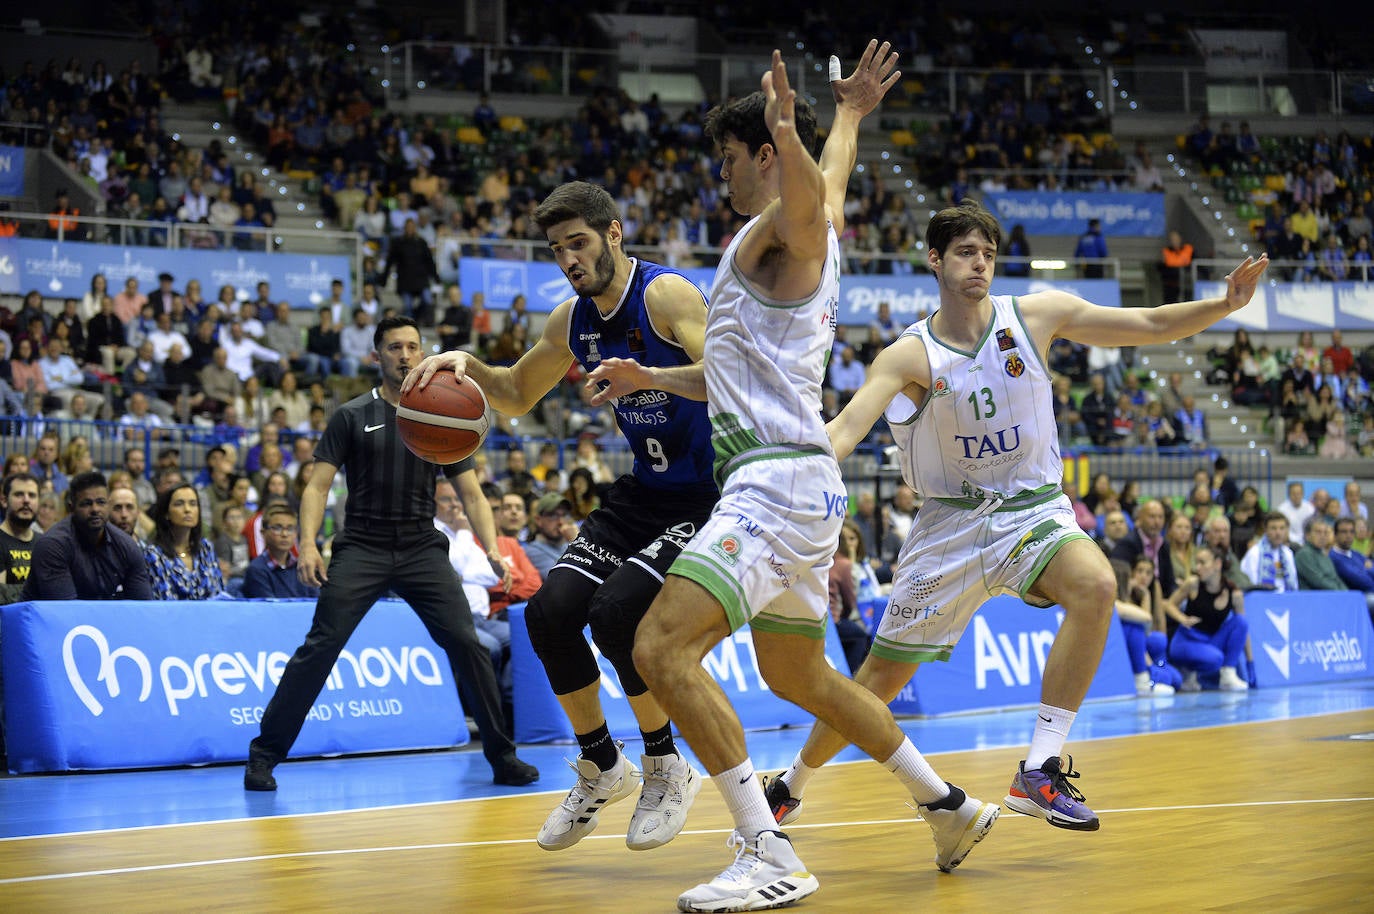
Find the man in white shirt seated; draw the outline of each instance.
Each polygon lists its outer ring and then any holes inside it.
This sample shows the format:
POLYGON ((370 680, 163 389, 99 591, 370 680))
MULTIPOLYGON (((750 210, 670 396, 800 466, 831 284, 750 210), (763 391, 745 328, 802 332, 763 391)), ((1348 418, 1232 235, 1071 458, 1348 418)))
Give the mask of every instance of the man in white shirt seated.
MULTIPOLYGON (((44 356, 38 361, 49 393, 60 398, 63 410, 68 407, 73 396, 79 391, 84 379, 84 374, 81 368, 67 352, 65 341, 55 336, 48 339, 44 356)), ((104 401, 103 395, 91 393, 90 398, 94 401, 97 411, 104 401)))
POLYGON ((242 381, 246 381, 255 374, 255 362, 271 363, 271 386, 275 387, 275 380, 281 371, 289 367, 286 359, 279 353, 262 345, 246 335, 240 319, 234 318, 228 326, 228 333, 223 335, 220 342, 226 353, 226 366, 242 381))
POLYGON ((155 328, 149 332, 146 338, 153 345, 153 361, 159 364, 165 363, 173 345, 179 344, 183 353, 191 353, 191 346, 185 335, 173 328, 171 314, 164 312, 158 312, 155 319, 155 328))
POLYGON ((1304 498, 1303 486, 1302 482, 1291 482, 1288 486, 1288 498, 1274 508, 1288 520, 1292 538, 1290 544, 1294 546, 1301 546, 1301 532, 1305 528, 1306 521, 1316 512, 1313 503, 1304 498))
POLYGON ((464 594, 471 610, 479 641, 488 648, 503 695, 503 702, 509 707, 512 701, 513 678, 510 666, 510 626, 508 621, 488 618, 489 602, 488 588, 501 584, 502 578, 497 574, 487 553, 477 542, 453 483, 441 475, 435 483, 436 516, 433 523, 449 540, 449 558, 461 581, 464 594))

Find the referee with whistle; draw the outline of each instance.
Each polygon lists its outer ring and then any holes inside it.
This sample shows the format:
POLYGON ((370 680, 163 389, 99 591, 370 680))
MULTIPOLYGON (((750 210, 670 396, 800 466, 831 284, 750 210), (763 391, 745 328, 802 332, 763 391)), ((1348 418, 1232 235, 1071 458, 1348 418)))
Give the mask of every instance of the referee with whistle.
MULTIPOLYGON (((250 790, 276 790, 273 768, 287 755, 346 642, 378 598, 391 589, 414 609, 435 641, 445 650, 463 698, 479 729, 485 756, 492 767, 494 783, 519 786, 537 781, 539 770, 518 758, 501 706, 501 695, 488 650, 478 641, 468 604, 448 558, 448 540, 433 525, 435 467, 410 453, 401 440, 396 425, 396 405, 406 372, 422 359, 420 332, 413 318, 383 318, 373 335, 382 384, 336 410, 315 450, 315 465, 301 499, 298 574, 303 583, 321 588, 311 629, 287 665, 262 718, 260 735, 251 742, 243 786, 250 790), (344 530, 335 539, 329 573, 315 542, 335 473, 344 466, 348 484, 344 530)), ((468 460, 442 470, 454 483, 483 542, 495 548, 494 522, 468 460)))

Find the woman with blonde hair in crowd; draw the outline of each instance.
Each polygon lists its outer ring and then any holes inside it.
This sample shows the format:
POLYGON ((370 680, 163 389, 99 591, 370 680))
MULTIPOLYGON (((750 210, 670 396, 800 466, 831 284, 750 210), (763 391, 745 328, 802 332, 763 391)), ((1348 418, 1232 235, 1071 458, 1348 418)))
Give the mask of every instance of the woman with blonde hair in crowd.
POLYGON ((70 440, 64 448, 58 463, 64 474, 71 478, 80 473, 95 469, 94 461, 88 440, 82 436, 77 435, 70 440))
POLYGON ((857 525, 847 520, 841 530, 838 546, 829 574, 828 586, 830 615, 840 641, 851 674, 857 671, 866 656, 870 637, 859 611, 860 593, 865 594, 864 599, 872 599, 869 578, 871 571, 862 555, 862 536, 857 525))
POLYGON ((160 494, 152 513, 155 528, 153 536, 144 546, 144 553, 149 567, 150 581, 155 597, 164 600, 198 600, 209 599, 224 592, 223 576, 213 545, 204 535, 201 523, 199 495, 191 484, 180 484, 160 494))
POLYGON ((1181 581, 1192 573, 1196 546, 1196 532, 1192 521, 1183 510, 1174 513, 1166 528, 1165 541, 1169 549, 1176 581, 1181 581))
MULTIPOLYGON (((64 500, 54 491, 49 489, 45 491, 40 490, 35 523, 35 533, 42 533, 49 530, 65 516, 64 500)), ((49 480, 48 485, 52 485, 49 480)))

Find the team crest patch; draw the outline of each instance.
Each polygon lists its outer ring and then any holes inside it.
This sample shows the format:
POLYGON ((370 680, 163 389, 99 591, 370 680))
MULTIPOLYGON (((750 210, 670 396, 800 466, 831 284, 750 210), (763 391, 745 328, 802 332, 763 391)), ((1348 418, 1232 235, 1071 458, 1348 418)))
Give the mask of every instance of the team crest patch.
POLYGON ((946 376, 939 376, 934 381, 931 388, 931 393, 932 397, 939 397, 946 396, 952 393, 952 389, 949 380, 946 376))
POLYGON ((1024 373, 1026 365, 1019 355, 1014 353, 1006 359, 1004 367, 1007 374, 1013 378, 1018 378, 1024 373))
POLYGON ((1009 328, 1001 328, 996 333, 996 337, 999 350, 1003 352, 1014 349, 1018 346, 1009 328))
POLYGON ((742 546, 740 539, 731 533, 723 536, 709 547, 712 552, 728 565, 733 566, 737 564, 742 546))
POLYGON ((627 333, 626 339, 627 345, 631 353, 642 355, 647 351, 642 329, 638 327, 633 327, 627 333))

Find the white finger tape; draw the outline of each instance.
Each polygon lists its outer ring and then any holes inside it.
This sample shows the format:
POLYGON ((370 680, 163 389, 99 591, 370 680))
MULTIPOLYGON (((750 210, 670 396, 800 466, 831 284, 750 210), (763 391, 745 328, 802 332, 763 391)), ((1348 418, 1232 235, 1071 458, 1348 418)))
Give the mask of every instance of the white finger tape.
POLYGON ((841 63, 837 55, 831 55, 829 59, 828 70, 829 80, 832 82, 838 81, 842 78, 841 63))

